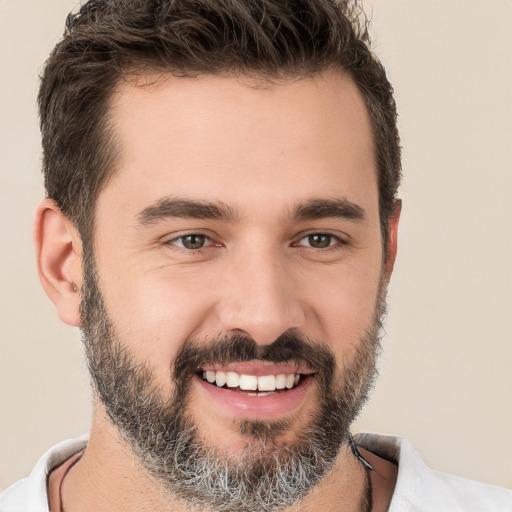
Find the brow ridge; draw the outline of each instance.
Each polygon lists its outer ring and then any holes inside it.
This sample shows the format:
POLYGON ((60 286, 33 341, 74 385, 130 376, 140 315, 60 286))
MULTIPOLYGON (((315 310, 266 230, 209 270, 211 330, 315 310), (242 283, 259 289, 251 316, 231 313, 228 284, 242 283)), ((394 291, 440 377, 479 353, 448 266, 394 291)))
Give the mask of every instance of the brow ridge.
MULTIPOLYGON (((145 208, 136 215, 141 225, 147 225, 164 219, 173 218, 211 220, 216 220, 230 222, 237 222, 241 217, 232 207, 220 201, 214 201, 192 200, 180 198, 166 197, 145 208)), ((348 220, 366 220, 366 213, 362 207, 344 198, 325 199, 320 197, 319 199, 311 199, 303 203, 298 204, 292 211, 290 218, 295 221, 301 221, 316 220, 324 218, 340 218, 348 220)))
POLYGON ((141 225, 145 225, 169 218, 174 218, 212 220, 219 220, 233 222, 237 220, 238 216, 234 209, 224 203, 219 201, 211 202, 199 200, 192 200, 166 197, 145 208, 136 215, 141 225))
POLYGON ((358 221, 366 219, 366 214, 364 209, 360 206, 344 198, 325 199, 312 199, 296 206, 292 214, 292 218, 298 221, 314 220, 331 217, 358 221))

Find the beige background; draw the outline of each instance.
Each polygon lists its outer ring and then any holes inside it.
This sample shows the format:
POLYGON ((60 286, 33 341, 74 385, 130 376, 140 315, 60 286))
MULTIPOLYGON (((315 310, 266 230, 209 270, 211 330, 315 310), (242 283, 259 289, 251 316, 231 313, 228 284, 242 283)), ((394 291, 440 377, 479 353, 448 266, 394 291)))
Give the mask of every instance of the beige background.
MULTIPOLYGON (((433 468, 504 486, 512 486, 512 410, 510 396, 512 384, 512 205, 512 2, 508 0, 377 0, 364 2, 373 11, 375 48, 385 63, 396 90, 404 150, 403 218, 396 272, 390 293, 390 311, 380 377, 374 397, 353 429, 405 436, 416 445, 433 468)), ((0 0, 1 102, 0 244, 1 299, 0 408, 0 489, 29 472, 38 457, 53 443, 88 431, 90 407, 88 380, 83 366, 78 332, 61 324, 38 283, 31 244, 31 226, 34 207, 43 194, 39 172, 39 137, 35 105, 37 75, 47 54, 61 33, 66 13, 75 6, 75 0, 0 0)))

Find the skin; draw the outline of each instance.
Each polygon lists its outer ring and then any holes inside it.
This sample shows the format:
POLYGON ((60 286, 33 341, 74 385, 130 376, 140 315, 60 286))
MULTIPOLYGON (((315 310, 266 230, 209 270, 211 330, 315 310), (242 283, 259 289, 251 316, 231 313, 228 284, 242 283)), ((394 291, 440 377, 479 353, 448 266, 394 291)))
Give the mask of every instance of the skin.
MULTIPOLYGON (((145 88, 129 82, 120 85, 112 100, 114 128, 120 151, 117 172, 100 193, 96 204, 94 251, 106 308, 122 342, 137 360, 146 362, 153 368, 163 396, 168 397, 172 362, 186 338, 200 339, 236 332, 250 335, 258 344, 269 344, 289 329, 299 329, 313 339, 321 340, 331 348, 339 365, 352 356, 365 329, 371 325, 382 274, 387 284, 394 264, 399 210, 389 221, 388 252, 384 268, 379 217, 376 165, 369 121, 364 101, 350 78, 335 72, 304 79, 264 86, 230 77, 210 76, 197 79, 167 78, 145 88), (164 217, 143 224, 139 213, 167 198, 223 203, 235 214, 231 218, 209 219, 164 217), (361 209, 363 218, 351 219, 327 214, 312 220, 293 217, 297 206, 317 199, 347 201, 361 209), (207 236, 207 245, 196 252, 185 249, 179 237, 193 233, 207 236), (329 248, 312 248, 308 236, 317 232, 332 235, 329 248)), ((163 495, 138 465, 131 452, 107 418, 102 405, 96 401, 89 447, 63 483, 66 512, 85 510, 184 510, 184 504, 163 495)), ((64 323, 80 326, 81 244, 77 231, 52 202, 46 199, 37 210, 35 237, 41 281, 64 323)), ((303 502, 299 510, 324 510, 355 510, 364 484, 364 470, 343 447, 335 468, 303 502)), ((197 385, 192 387, 189 411, 203 437, 219 448, 236 454, 245 446, 232 413, 214 403, 197 385)), ((278 442, 294 441, 294 430, 304 428, 316 406, 316 386, 310 386, 300 405, 284 415, 292 425, 278 442)), ((380 472, 372 477, 375 511, 387 509, 394 484, 392 465, 382 460, 380 472)))

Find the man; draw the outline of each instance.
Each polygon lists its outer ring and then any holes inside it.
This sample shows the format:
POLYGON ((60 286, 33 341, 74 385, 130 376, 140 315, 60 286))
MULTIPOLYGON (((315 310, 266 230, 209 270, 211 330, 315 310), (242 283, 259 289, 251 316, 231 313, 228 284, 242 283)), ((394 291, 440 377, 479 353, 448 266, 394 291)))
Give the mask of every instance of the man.
POLYGON ((221 511, 292 510, 511 510, 510 492, 429 471, 406 441, 372 436, 352 438, 349 428, 366 399, 373 382, 385 296, 396 253, 400 202, 396 197, 400 176, 400 156, 394 100, 383 69, 368 48, 365 27, 352 4, 322 0, 299 2, 188 1, 164 2, 108 0, 84 4, 78 15, 69 17, 67 34, 48 60, 39 96, 43 137, 46 198, 37 211, 35 240, 41 281, 64 323, 81 327, 95 393, 93 424, 89 438, 64 442, 43 457, 29 479, 14 485, 0 499, 0 510, 217 510, 221 511))

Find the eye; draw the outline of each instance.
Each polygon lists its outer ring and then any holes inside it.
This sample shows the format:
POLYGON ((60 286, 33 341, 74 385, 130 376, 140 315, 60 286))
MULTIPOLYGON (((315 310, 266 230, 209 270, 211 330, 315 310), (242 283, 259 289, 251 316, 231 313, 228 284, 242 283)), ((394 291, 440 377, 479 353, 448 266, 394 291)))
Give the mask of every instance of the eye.
POLYGON ((199 234, 187 234, 175 238, 166 243, 168 243, 189 250, 197 250, 213 244, 211 239, 205 235, 199 234))
POLYGON ((298 241, 296 245, 310 247, 317 249, 325 249, 334 245, 341 243, 340 238, 334 235, 326 233, 314 233, 305 237, 298 241))

